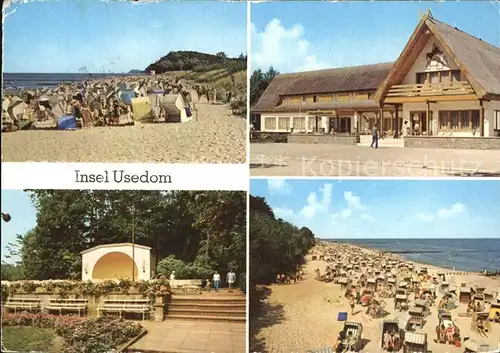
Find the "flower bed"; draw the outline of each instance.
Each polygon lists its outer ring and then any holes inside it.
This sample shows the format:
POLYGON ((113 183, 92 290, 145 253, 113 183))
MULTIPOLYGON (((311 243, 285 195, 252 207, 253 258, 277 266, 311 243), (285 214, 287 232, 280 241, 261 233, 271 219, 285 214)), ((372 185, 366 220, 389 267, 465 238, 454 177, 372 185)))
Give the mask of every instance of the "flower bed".
POLYGON ((54 330, 58 335, 64 339, 64 343, 62 352, 67 353, 104 353, 116 348, 140 334, 142 330, 142 326, 136 323, 132 323, 120 318, 105 316, 91 319, 74 316, 59 316, 43 314, 29 314, 25 313, 17 314, 12 314, 6 313, 3 317, 2 326, 30 326, 40 328, 49 328, 54 330))
POLYGON ((6 301, 9 296, 18 293, 32 294, 39 293, 52 293, 57 294, 61 297, 66 297, 69 295, 73 295, 77 297, 88 296, 100 297, 100 296, 112 293, 137 293, 150 298, 170 292, 169 280, 159 279, 147 281, 141 281, 133 282, 127 279, 122 279, 117 281, 109 280, 100 282, 88 281, 84 282, 80 281, 63 280, 29 281, 2 282, 1 286, 2 296, 2 301, 6 301))

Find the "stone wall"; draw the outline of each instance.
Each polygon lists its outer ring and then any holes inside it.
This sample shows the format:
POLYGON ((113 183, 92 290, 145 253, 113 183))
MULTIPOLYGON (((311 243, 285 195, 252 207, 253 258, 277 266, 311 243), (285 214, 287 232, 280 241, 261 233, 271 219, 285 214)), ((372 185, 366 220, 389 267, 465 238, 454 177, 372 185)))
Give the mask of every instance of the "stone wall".
POLYGON ((288 137, 288 143, 294 143, 317 144, 334 144, 351 145, 355 145, 360 142, 360 135, 333 135, 327 134, 323 135, 303 134, 290 134, 288 137))
POLYGON ((200 292, 202 285, 202 279, 197 279, 177 280, 170 280, 170 289, 172 294, 182 295, 186 295, 197 294, 200 292))
POLYGON ((451 137, 429 136, 406 136, 404 139, 404 147, 415 148, 432 148, 455 149, 467 149, 492 150, 500 149, 500 137, 451 137))

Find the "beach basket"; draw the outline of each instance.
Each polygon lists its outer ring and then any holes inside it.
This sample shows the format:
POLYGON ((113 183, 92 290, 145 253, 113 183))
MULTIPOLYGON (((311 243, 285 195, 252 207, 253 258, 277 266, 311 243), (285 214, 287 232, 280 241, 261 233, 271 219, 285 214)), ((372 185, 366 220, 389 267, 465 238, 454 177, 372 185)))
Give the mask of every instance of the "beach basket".
POLYGON ((70 115, 71 116, 61 116, 58 121, 58 129, 61 130, 72 130, 77 128, 76 119, 75 117, 70 115))

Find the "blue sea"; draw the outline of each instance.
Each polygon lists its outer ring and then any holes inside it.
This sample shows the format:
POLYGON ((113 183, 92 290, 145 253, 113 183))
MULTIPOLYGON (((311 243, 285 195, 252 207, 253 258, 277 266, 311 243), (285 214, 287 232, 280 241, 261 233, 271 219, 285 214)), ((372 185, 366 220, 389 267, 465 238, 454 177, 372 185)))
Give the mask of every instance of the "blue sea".
POLYGON ((458 271, 481 272, 485 270, 490 271, 500 271, 500 238, 495 239, 334 239, 324 239, 327 241, 352 244, 387 252, 395 252, 407 260, 419 263, 443 267, 451 269, 454 268, 458 271))
POLYGON ((3 73, 3 88, 7 91, 14 91, 23 88, 35 89, 45 87, 52 88, 64 82, 71 83, 79 83, 88 80, 114 76, 123 76, 138 75, 136 74, 124 74, 102 73, 3 73))

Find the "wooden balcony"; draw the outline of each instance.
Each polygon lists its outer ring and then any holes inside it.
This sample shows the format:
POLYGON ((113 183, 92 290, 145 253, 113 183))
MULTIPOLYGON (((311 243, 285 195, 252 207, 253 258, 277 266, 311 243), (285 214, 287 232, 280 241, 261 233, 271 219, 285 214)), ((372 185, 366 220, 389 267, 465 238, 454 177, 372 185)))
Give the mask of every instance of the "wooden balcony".
POLYGON ((474 95, 475 93, 470 84, 465 81, 457 81, 459 82, 432 84, 416 84, 394 85, 388 90, 387 97, 391 100, 397 97, 424 97, 447 96, 463 96, 474 95))

